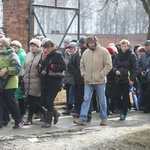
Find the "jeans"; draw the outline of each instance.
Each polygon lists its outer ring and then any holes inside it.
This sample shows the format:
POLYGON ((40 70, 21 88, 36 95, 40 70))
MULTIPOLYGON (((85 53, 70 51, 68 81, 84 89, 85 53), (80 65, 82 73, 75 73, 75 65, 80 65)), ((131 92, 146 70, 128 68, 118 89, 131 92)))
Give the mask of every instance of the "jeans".
POLYGON ((79 118, 84 121, 87 121, 87 115, 90 105, 92 94, 95 89, 97 94, 99 100, 100 110, 100 114, 101 120, 107 120, 107 106, 105 94, 105 86, 107 85, 103 84, 96 84, 92 85, 88 84, 85 84, 84 87, 84 100, 81 107, 80 117, 79 118))

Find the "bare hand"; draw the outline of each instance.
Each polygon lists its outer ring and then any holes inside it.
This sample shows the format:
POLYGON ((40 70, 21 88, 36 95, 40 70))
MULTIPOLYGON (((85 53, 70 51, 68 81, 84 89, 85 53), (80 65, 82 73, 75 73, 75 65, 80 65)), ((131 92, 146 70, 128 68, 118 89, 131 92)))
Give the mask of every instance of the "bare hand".
POLYGON ((7 71, 7 68, 4 68, 0 70, 0 77, 4 76, 7 71))
POLYGON ((118 69, 116 72, 116 75, 121 75, 121 73, 118 69))
POLYGON ((143 77, 146 77, 146 72, 144 71, 142 71, 141 74, 143 77))

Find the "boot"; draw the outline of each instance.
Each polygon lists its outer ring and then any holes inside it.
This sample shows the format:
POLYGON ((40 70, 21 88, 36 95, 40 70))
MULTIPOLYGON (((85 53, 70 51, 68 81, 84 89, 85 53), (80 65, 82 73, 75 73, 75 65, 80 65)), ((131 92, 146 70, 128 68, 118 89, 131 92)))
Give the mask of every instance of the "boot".
POLYGON ((53 113, 54 117, 54 123, 55 125, 58 121, 58 117, 59 119, 60 114, 55 108, 54 111, 54 115, 53 113))
POLYGON ((44 128, 49 128, 50 127, 52 122, 53 112, 47 111, 45 119, 45 123, 40 127, 44 128))

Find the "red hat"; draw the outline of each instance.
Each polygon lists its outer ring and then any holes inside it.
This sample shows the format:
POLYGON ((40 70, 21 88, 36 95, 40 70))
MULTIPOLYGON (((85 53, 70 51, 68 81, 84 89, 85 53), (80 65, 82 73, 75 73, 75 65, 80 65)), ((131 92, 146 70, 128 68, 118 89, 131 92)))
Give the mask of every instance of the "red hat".
POLYGON ((114 56, 115 52, 114 49, 112 47, 108 47, 106 48, 112 56, 113 54, 114 56))

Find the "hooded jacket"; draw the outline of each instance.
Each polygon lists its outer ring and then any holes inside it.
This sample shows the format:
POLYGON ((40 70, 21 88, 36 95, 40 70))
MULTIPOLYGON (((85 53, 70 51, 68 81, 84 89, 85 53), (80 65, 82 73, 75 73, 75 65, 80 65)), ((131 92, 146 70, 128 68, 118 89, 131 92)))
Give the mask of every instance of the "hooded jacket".
POLYGON ((106 49, 98 44, 97 43, 95 50, 93 50, 87 49, 83 54, 81 58, 80 64, 80 68, 81 74, 84 78, 84 83, 89 84, 102 84, 106 83, 106 75, 108 74, 112 67, 112 62, 111 57, 107 49, 106 49))
POLYGON ((5 89, 11 89, 18 88, 18 76, 17 76, 20 72, 21 69, 19 57, 17 55, 13 50, 12 48, 8 48, 7 50, 0 50, 0 69, 7 68, 7 70, 6 74, 2 77, 5 78, 9 75, 11 75, 11 77, 8 81, 6 87, 5 85, 5 89))

